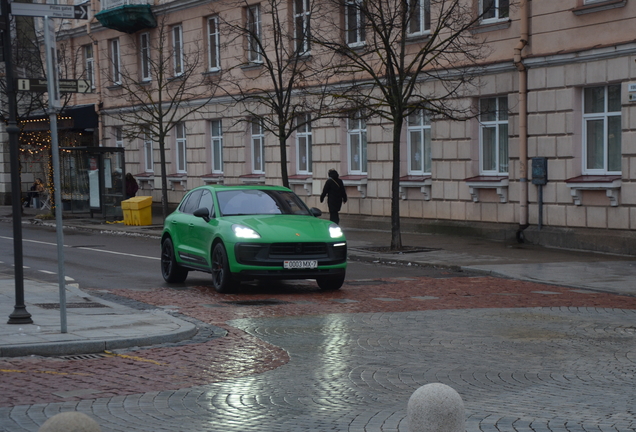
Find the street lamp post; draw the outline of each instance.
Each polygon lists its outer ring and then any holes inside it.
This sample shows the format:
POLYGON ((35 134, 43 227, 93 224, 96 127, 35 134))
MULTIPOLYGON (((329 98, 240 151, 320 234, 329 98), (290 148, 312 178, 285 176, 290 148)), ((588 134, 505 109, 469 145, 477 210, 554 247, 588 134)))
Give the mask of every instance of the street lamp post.
POLYGON ((13 217, 14 257, 15 292, 15 302, 14 311, 9 316, 8 324, 29 324, 33 323, 31 316, 27 311, 24 302, 24 282, 21 219, 22 211, 19 169, 19 151, 17 117, 16 94, 15 82, 12 59, 11 34, 9 15, 9 7, 8 0, 1 0, 1 11, 5 27, 3 31, 6 89, 8 99, 9 117, 6 129, 9 139, 11 179, 11 190, 13 217))

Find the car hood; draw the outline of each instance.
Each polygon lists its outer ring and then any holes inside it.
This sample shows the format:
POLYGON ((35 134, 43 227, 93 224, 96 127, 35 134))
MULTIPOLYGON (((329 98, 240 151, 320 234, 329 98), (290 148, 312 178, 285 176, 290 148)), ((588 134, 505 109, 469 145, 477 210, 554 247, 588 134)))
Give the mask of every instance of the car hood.
POLYGON ((297 241, 333 241, 344 240, 344 236, 340 238, 331 238, 329 231, 329 226, 333 224, 331 222, 311 216, 287 215, 260 215, 256 216, 235 216, 223 218, 228 222, 244 225, 254 230, 260 234, 262 239, 266 241, 290 242, 297 241))

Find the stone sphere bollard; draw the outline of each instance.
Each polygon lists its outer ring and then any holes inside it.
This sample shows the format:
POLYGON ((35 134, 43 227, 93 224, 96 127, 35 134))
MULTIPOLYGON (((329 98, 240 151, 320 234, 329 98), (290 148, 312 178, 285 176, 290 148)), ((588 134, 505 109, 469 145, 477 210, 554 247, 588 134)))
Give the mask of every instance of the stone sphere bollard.
POLYGON ((423 386, 417 389, 411 396, 408 402, 407 411, 408 428, 409 432, 465 432, 465 418, 464 405, 460 396, 455 390, 448 386, 440 383, 431 383, 423 386))
POLYGON ((101 428, 97 422, 87 415, 79 412, 64 412, 55 415, 47 420, 38 430, 38 432, 101 432, 101 428))

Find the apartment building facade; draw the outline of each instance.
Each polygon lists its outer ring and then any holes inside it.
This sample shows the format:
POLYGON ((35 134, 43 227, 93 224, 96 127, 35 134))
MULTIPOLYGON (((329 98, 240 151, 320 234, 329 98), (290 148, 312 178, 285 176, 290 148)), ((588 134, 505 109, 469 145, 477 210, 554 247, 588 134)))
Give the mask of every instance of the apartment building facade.
MULTIPOLYGON (((569 0, 555 1, 462 0, 478 18, 470 30, 471 36, 484 43, 486 55, 480 61, 479 79, 464 93, 461 105, 470 107, 474 116, 456 120, 431 116, 423 109, 409 115, 401 133, 399 200, 402 220, 420 231, 441 227, 499 232, 500 238, 517 236, 550 245, 635 254, 636 202, 636 40, 636 3, 632 0, 569 0)), ((266 85, 258 69, 263 67, 260 49, 248 35, 227 30, 231 23, 239 23, 264 40, 272 40, 272 22, 266 12, 269 1, 179 1, 150 4, 151 18, 141 16, 137 27, 113 29, 93 18, 89 25, 68 23, 59 33, 59 39, 81 54, 76 73, 91 78, 95 93, 73 96, 76 105, 95 104, 99 122, 99 142, 101 146, 126 148, 126 170, 136 177, 143 193, 161 201, 160 151, 152 134, 126 139, 128 126, 121 115, 135 109, 119 80, 124 69, 151 87, 157 79, 151 72, 152 44, 161 28, 167 36, 166 52, 171 58, 164 71, 176 85, 184 71, 184 56, 194 45, 200 56, 196 76, 212 81, 214 87, 199 86, 200 97, 189 102, 205 101, 203 108, 178 120, 164 141, 169 203, 177 204, 186 191, 203 184, 280 184, 282 177, 278 140, 259 122, 250 120, 244 103, 237 103, 229 90, 234 82, 259 89, 266 85)), ((287 168, 290 186, 311 206, 322 207, 318 199, 329 169, 336 168, 343 178, 349 200, 343 207, 344 220, 352 224, 387 223, 391 213, 392 159, 392 131, 381 118, 359 116, 314 118, 311 111, 296 116, 301 125, 287 140, 287 168)), ((342 23, 343 34, 334 35, 351 45, 366 44, 363 20, 346 6, 358 0, 343 1, 339 17, 311 14, 310 0, 277 2, 291 32, 324 27, 322 20, 342 23)), ((439 0, 417 0, 412 3, 422 11, 413 29, 412 45, 426 44, 439 0)), ((430 91, 436 83, 422 78, 421 91, 430 91)), ((306 43, 302 35, 289 40, 290 44, 306 43)), ((349 82, 349 77, 342 77, 333 86, 349 82)), ((94 11, 99 11, 99 2, 93 0, 94 11)))

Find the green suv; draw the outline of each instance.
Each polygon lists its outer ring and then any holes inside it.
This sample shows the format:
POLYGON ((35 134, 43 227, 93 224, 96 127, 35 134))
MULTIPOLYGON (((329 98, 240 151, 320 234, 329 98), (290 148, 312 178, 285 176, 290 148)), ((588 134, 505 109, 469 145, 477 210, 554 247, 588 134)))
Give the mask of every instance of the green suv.
POLYGON ((315 279, 322 290, 338 290, 345 280, 347 249, 346 239, 339 226, 329 221, 318 218, 322 212, 316 208, 309 209, 301 199, 290 189, 278 186, 233 186, 209 185, 196 188, 187 193, 174 213, 166 217, 161 242, 161 267, 163 278, 170 283, 180 283, 185 281, 189 271, 197 270, 211 273, 214 287, 220 293, 230 292, 238 282, 257 279, 315 279))

